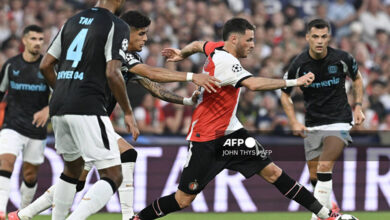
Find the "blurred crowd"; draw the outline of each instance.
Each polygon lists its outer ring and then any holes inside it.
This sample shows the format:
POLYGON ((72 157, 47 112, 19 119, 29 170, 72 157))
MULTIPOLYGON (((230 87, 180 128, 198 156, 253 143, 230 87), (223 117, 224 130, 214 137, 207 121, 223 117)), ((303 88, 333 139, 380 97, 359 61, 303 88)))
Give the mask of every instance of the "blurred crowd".
MULTIPOLYGON (((200 73, 205 59, 204 54, 198 54, 178 63, 168 63, 161 55, 161 49, 168 47, 181 48, 193 40, 220 41, 224 22, 235 16, 245 17, 256 26, 254 52, 247 58, 241 60, 242 65, 250 72, 257 76, 276 78, 282 78, 292 59, 306 48, 305 33, 305 23, 314 18, 323 18, 331 22, 332 36, 331 46, 351 53, 356 59, 364 79, 365 94, 363 103, 366 119, 363 125, 353 129, 361 131, 390 130, 390 4, 390 0, 215 0, 126 0, 125 10, 138 10, 149 16, 152 20, 148 35, 149 39, 147 45, 140 54, 146 64, 182 71, 200 73)), ((20 41, 22 29, 29 24, 38 24, 44 28, 45 44, 44 51, 68 17, 85 8, 93 6, 97 0, 0 0, 0 68, 8 58, 19 54, 23 49, 20 41)), ((142 133, 155 134, 186 134, 191 118, 192 107, 170 104, 156 99, 134 83, 128 90, 135 115, 142 133)), ((243 90, 237 113, 240 120, 251 131, 284 133, 289 131, 288 121, 279 101, 280 91, 266 92, 255 92, 243 90)), ((174 93, 189 97, 196 88, 193 84, 168 83, 163 85, 174 93)), ((292 95, 299 121, 304 122, 304 110, 303 99, 300 89, 295 89, 292 95)), ((126 131, 121 119, 122 113, 118 107, 112 117, 116 129, 120 132, 126 131)), ((353 101, 350 80, 346 86, 351 105, 353 101)))

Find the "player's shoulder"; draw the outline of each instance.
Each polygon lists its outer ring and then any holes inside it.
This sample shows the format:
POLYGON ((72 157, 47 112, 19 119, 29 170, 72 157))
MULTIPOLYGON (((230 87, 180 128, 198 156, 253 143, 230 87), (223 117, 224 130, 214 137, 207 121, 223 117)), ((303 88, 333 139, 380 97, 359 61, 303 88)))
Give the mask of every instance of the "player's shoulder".
POLYGON ((8 64, 11 64, 19 62, 23 60, 22 55, 23 54, 19 54, 17 55, 12 57, 7 60, 4 64, 4 66, 8 64))
POLYGON ((239 60, 230 53, 226 51, 221 47, 216 49, 209 55, 213 57, 212 58, 214 62, 229 63, 239 63, 239 60))
POLYGON ((335 48, 329 47, 328 48, 328 52, 330 56, 331 57, 342 60, 350 59, 352 56, 351 54, 343 50, 335 48))
POLYGON ((309 53, 308 49, 303 50, 301 53, 300 53, 292 60, 292 64, 294 65, 301 66, 303 64, 311 61, 309 54, 309 53))

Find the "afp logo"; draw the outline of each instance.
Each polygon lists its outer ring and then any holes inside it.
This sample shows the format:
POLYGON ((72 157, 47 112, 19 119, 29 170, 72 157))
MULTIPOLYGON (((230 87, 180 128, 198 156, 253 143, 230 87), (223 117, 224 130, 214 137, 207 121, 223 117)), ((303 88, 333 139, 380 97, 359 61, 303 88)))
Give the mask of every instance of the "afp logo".
POLYGON ((338 67, 334 65, 330 65, 332 66, 328 66, 328 70, 329 74, 336 74, 338 71, 338 67))

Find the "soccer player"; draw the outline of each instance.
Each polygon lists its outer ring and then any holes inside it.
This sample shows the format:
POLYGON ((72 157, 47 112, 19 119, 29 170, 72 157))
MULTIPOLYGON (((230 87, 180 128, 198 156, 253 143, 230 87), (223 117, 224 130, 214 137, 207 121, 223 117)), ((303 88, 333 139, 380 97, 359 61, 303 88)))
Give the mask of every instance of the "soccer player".
POLYGON ((58 153, 62 155, 65 162, 64 169, 54 191, 52 220, 64 220, 73 202, 77 183, 84 166, 84 162, 97 168, 101 178, 90 189, 74 212, 67 219, 85 219, 102 208, 106 204, 122 182, 121 163, 116 134, 107 115, 105 89, 108 85, 125 114, 124 121, 134 140, 138 138, 139 133, 127 95, 124 80, 120 70, 125 59, 129 36, 129 28, 127 24, 112 13, 118 13, 124 4, 124 0, 99 0, 95 7, 83 11, 68 19, 52 43, 40 66, 42 72, 50 85, 54 89, 50 104, 50 110, 56 142, 55 146, 58 153), (54 65, 58 65, 58 74, 55 73, 54 65))
MULTIPOLYGON (((142 63, 142 59, 137 52, 141 51, 147 40, 147 36, 148 28, 151 22, 148 17, 136 11, 129 11, 120 17, 130 26, 130 41, 128 47, 128 51, 126 54, 126 61, 122 67, 122 73, 127 86, 132 86, 128 82, 138 83, 146 89, 153 95, 163 100, 177 104, 192 105, 196 102, 198 93, 194 93, 192 97, 188 98, 184 98, 173 93, 157 83, 152 81, 147 78, 139 76, 147 76, 160 81, 169 81, 173 79, 177 79, 181 80, 177 75, 186 73, 173 72, 163 68, 156 68, 142 63), (141 68, 134 68, 139 65, 141 68)), ((117 134, 119 149, 121 156, 123 179, 122 183, 118 190, 121 206, 123 220, 127 220, 133 216, 133 180, 134 164, 137 157, 137 153, 132 146, 117 134)), ((53 185, 39 198, 30 205, 16 212, 13 212, 8 215, 9 220, 29 220, 47 208, 51 207, 53 199, 53 195, 56 185, 53 185)), ((81 191, 84 186, 86 177, 92 166, 85 166, 84 171, 81 175, 76 187, 77 192, 81 191)), ((107 112, 109 116, 117 103, 115 97, 108 91, 108 98, 106 105, 107 112)), ((197 82, 201 85, 211 83, 217 83, 214 77, 204 78, 202 75, 197 82), (207 80, 212 78, 212 82, 207 80)))
POLYGON ((43 37, 43 31, 41 27, 34 25, 26 27, 23 32, 22 44, 26 47, 23 53, 9 59, 3 66, 1 71, 0 94, 0 99, 2 99, 8 90, 7 101, 7 105, 3 127, 0 133, 0 220, 5 220, 5 214, 10 191, 10 178, 14 168, 14 164, 19 153, 22 152, 23 158, 22 173, 23 179, 20 190, 21 192, 21 207, 27 206, 32 200, 35 194, 37 187, 37 174, 39 167, 44 161, 44 152, 45 142, 47 134, 46 129, 46 123, 49 116, 48 99, 49 101, 50 90, 39 69, 39 64, 42 58, 41 49, 44 42, 43 37))
MULTIPOLYGON (((352 126, 352 120, 357 125, 361 124, 365 118, 362 109, 363 88, 362 77, 358 69, 358 66, 354 58, 346 52, 329 47, 328 46, 331 35, 330 25, 327 21, 320 19, 310 21, 307 27, 306 39, 309 44, 309 48, 304 51, 295 58, 285 76, 286 79, 293 79, 311 72, 315 73, 315 81, 308 87, 301 87, 303 93, 306 111, 305 118, 305 125, 301 124, 296 118, 291 97, 292 88, 286 88, 282 90, 281 101, 284 109, 289 119, 294 134, 304 137, 304 146, 306 159, 310 174, 310 179, 314 188, 314 195, 321 203, 326 205, 328 208, 332 208, 330 197, 332 190, 332 172, 335 162, 341 154, 345 146, 352 142, 349 132, 352 126), (345 80, 348 75, 353 81, 352 86, 354 94, 354 105, 353 118, 351 108, 348 103, 345 87, 345 80)), ((312 219, 317 219, 313 214, 312 219)))
POLYGON ((192 117, 192 123, 188 133, 189 147, 188 157, 181 176, 178 190, 173 194, 157 199, 131 219, 136 220, 147 220, 156 219, 189 206, 199 192, 220 172, 224 169, 230 169, 240 172, 247 178, 257 174, 273 185, 288 198, 294 200, 321 218, 327 218, 335 215, 327 208, 321 205, 307 189, 292 179, 280 168, 274 164, 260 144, 253 139, 243 127, 235 115, 241 86, 245 86, 251 90, 272 90, 285 87, 300 86, 309 86, 314 79, 314 74, 310 73, 292 81, 286 80, 255 77, 242 67, 238 59, 247 57, 254 47, 254 26, 244 19, 240 18, 233 18, 226 22, 223 28, 223 42, 215 43, 206 43, 200 49, 206 54, 207 58, 203 73, 213 75, 220 80, 222 87, 218 89, 216 93, 207 93, 203 89, 192 117), (223 156, 220 150, 229 139, 253 140, 248 144, 255 149, 256 154, 248 157, 223 156))

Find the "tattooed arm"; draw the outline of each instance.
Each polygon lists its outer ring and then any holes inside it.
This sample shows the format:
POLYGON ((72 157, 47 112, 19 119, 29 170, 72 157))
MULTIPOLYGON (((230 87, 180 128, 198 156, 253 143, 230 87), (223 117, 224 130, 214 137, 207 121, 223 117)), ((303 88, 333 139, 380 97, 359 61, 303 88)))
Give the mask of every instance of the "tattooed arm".
POLYGON ((142 77, 138 79, 137 78, 137 82, 151 93, 153 96, 168 102, 179 104, 183 104, 184 97, 177 95, 170 91, 166 89, 158 83, 152 81, 146 78, 142 77))

